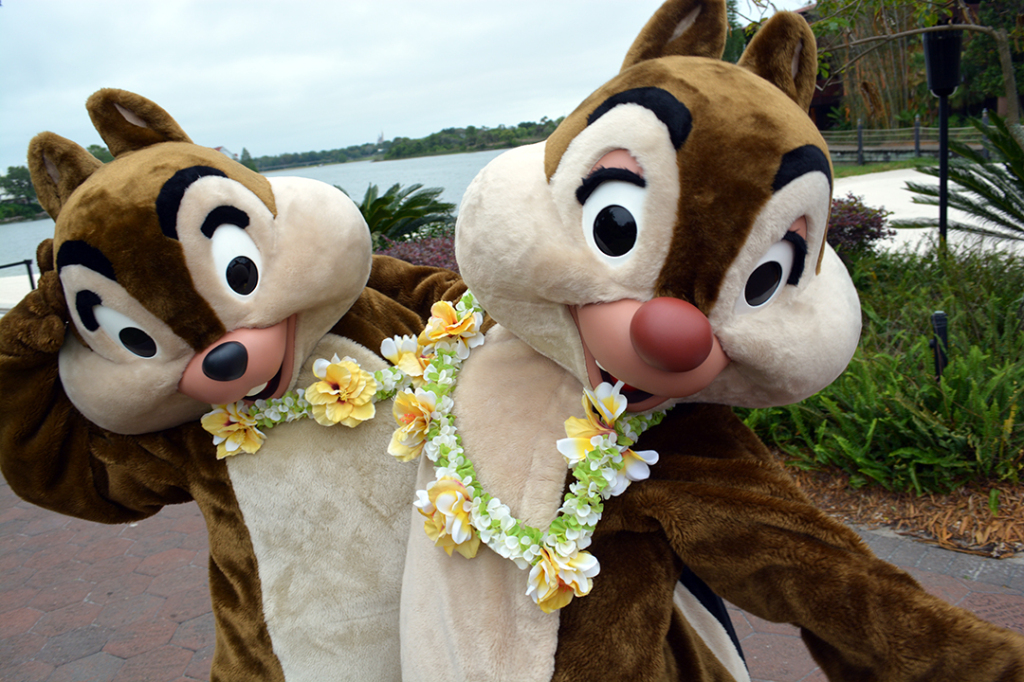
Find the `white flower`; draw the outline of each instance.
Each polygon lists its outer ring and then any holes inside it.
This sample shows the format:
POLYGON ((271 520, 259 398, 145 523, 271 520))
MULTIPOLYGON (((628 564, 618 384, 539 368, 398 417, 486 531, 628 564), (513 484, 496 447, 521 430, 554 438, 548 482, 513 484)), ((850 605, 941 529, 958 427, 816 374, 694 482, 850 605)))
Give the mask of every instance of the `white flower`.
POLYGON ((567 605, 574 596, 583 596, 589 593, 592 587, 592 578, 599 573, 600 567, 596 558, 586 552, 576 552, 569 556, 562 556, 546 547, 540 550, 540 558, 531 570, 529 577, 529 587, 526 594, 532 598, 545 613, 550 613, 567 605))

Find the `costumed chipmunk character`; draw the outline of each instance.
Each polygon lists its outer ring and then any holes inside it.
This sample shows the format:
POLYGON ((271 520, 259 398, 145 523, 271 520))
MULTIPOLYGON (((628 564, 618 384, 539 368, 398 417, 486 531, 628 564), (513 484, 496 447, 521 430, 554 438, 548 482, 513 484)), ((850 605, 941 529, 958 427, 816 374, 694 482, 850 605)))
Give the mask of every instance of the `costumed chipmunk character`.
MULTIPOLYGON (((454 353, 435 354, 424 385, 395 399, 400 428, 389 452, 406 460, 421 455, 402 599, 402 651, 404 680, 750 680, 718 595, 763 619, 796 624, 815 659, 832 680, 1024 680, 1024 639, 929 595, 907 574, 873 556, 856 534, 816 509, 729 406, 768 406, 796 402, 828 385, 846 366, 858 343, 861 310, 851 279, 825 240, 833 179, 827 147, 807 114, 817 70, 814 36, 801 16, 779 12, 757 32, 738 66, 720 61, 727 24, 724 0, 672 0, 660 8, 635 41, 619 74, 583 102, 543 144, 513 149, 494 160, 477 176, 463 199, 456 234, 456 256, 469 291, 456 318, 469 326, 485 310, 498 324, 454 353)), ((436 321, 419 338, 429 347, 436 321)))
POLYGON ((56 222, 54 238, 40 245, 40 285, 0 321, 0 465, 14 492, 33 503, 72 516, 107 523, 130 522, 152 515, 164 505, 196 500, 207 521, 210 543, 210 586, 217 631, 212 680, 400 680, 397 633, 400 585, 414 472, 374 456, 391 439, 390 415, 374 420, 375 373, 389 365, 372 351, 394 335, 419 333, 433 301, 463 293, 456 274, 371 256, 370 232, 354 203, 334 187, 304 178, 264 178, 214 150, 196 145, 164 110, 139 95, 104 89, 91 97, 86 108, 115 159, 105 166, 78 145, 51 133, 41 133, 30 144, 29 165, 40 201, 56 222))

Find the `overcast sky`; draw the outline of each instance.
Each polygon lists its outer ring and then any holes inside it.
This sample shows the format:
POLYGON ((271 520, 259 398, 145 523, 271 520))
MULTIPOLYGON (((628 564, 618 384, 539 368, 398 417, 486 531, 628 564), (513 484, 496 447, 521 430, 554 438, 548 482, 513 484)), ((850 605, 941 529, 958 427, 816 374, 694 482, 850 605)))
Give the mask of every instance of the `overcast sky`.
MULTIPOLYGON (((238 154, 246 147, 253 156, 330 149, 401 136, 418 138, 446 127, 513 125, 567 114, 594 89, 615 74, 629 45, 661 0, 270 0, 3 0, 0 9, 0 174, 13 165, 24 165, 28 142, 34 134, 48 129, 85 146, 102 143, 83 107, 88 96, 103 86, 135 91, 165 108, 198 144, 225 147, 238 154)), ((806 4, 798 0, 778 0, 779 9, 792 9, 806 4)))

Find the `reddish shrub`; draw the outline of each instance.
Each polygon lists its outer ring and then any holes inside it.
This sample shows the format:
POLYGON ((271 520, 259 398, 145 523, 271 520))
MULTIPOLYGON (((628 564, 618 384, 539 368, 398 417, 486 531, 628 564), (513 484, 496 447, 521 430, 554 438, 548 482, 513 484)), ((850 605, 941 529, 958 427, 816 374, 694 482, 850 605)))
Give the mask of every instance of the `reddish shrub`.
POLYGON ((454 271, 459 272, 454 252, 454 237, 434 237, 412 242, 394 241, 382 236, 382 247, 376 253, 404 260, 415 265, 423 265, 447 268, 454 271))
POLYGON ((840 254, 860 254, 874 250, 875 242, 895 235, 895 231, 886 227, 887 217, 892 213, 883 208, 879 209, 866 206, 862 203, 861 198, 849 193, 846 198, 833 198, 827 239, 828 243, 840 254))

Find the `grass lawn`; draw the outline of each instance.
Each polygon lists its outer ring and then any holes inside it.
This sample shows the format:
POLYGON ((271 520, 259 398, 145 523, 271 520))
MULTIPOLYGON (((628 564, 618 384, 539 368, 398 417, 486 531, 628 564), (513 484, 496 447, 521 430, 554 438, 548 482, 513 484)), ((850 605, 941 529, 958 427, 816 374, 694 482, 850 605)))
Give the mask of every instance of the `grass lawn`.
POLYGON ((910 159, 861 165, 851 164, 835 164, 833 170, 836 178, 850 177, 879 172, 910 168, 916 168, 920 166, 938 166, 938 159, 922 157, 910 159))

